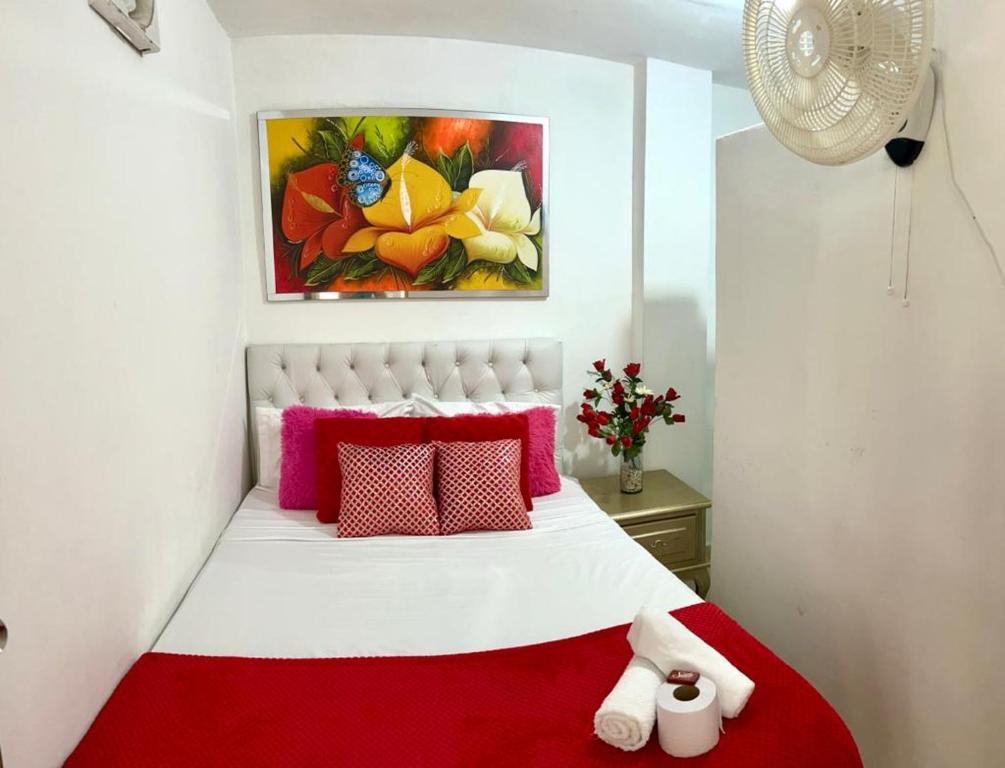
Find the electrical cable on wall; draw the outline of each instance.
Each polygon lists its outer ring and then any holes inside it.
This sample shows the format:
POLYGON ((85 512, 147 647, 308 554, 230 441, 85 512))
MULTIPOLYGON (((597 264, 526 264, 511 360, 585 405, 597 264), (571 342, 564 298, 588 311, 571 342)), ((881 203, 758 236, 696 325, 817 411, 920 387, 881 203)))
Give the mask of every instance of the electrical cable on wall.
POLYGON ((947 99, 944 79, 941 70, 937 79, 942 98, 940 108, 949 169, 952 182, 958 194, 965 205, 972 219, 992 258, 1002 284, 1005 285, 1005 273, 996 249, 986 232, 958 179, 947 114, 947 99))

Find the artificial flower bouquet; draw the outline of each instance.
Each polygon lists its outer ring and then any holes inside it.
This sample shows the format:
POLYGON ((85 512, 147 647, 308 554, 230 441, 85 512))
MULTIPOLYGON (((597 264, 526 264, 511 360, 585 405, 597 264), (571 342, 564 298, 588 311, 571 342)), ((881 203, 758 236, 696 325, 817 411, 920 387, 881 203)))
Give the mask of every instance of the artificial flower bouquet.
POLYGON ((653 422, 660 420, 667 424, 685 423, 685 415, 675 412, 674 403, 681 397, 672 386, 665 394, 657 395, 640 378, 641 363, 629 363, 623 370, 623 375, 616 379, 604 360, 596 360, 590 373, 595 381, 594 387, 585 390, 581 414, 576 418, 586 425, 590 436, 606 441, 614 456, 620 456, 627 462, 637 459, 644 448, 649 429, 653 422))

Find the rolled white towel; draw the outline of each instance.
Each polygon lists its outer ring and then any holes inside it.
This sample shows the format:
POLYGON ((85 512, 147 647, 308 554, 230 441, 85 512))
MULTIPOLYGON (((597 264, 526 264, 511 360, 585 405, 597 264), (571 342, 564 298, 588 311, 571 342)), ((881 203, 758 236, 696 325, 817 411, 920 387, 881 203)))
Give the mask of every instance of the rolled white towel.
POLYGON ((723 716, 734 719, 743 710, 755 687, 754 683, 719 653, 665 611, 647 606, 640 611, 629 630, 628 639, 635 654, 651 661, 665 676, 675 669, 698 672, 712 680, 717 686, 723 716))
POLYGON ((659 686, 665 681, 665 677, 656 666, 649 661, 636 655, 630 661, 621 677, 595 714, 594 723, 596 735, 607 744, 626 751, 636 751, 644 747, 650 738, 656 719, 656 697, 659 686))

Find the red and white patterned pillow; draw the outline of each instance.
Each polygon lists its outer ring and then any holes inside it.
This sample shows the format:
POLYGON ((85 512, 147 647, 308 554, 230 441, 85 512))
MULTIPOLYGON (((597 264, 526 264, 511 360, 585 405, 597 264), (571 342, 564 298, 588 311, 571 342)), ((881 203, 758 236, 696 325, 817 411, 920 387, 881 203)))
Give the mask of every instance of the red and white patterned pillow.
POLYGON ((436 502, 433 492, 435 449, 431 444, 405 444, 387 447, 360 446, 348 443, 338 443, 338 455, 342 477, 341 500, 337 536, 341 538, 376 536, 388 534, 438 535, 440 531, 436 502))
POLYGON ((523 530, 531 528, 521 489, 521 440, 498 440, 474 442, 436 442, 437 490, 439 499, 441 532, 445 535, 471 530, 523 530))

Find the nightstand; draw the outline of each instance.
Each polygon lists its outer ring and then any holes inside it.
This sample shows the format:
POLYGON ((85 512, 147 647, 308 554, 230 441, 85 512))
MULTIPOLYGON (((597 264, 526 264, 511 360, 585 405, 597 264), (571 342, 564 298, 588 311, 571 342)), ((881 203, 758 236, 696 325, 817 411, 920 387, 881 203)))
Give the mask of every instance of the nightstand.
POLYGON ((710 548, 706 546, 706 514, 711 505, 711 501, 666 470, 644 472, 643 492, 630 495, 620 493, 618 475, 581 481, 582 486, 595 502, 633 538, 666 567, 683 579, 694 579, 698 595, 704 598, 710 587, 710 548))

